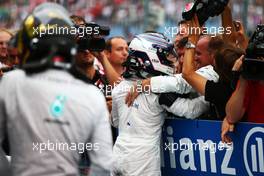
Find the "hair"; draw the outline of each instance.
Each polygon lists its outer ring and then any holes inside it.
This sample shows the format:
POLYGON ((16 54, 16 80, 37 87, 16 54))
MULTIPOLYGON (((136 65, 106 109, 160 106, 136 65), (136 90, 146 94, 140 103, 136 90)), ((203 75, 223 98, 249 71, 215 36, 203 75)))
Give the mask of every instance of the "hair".
POLYGON ((83 17, 75 15, 71 15, 70 17, 74 24, 78 24, 80 22, 86 23, 85 19, 83 17))
POLYGON ((188 37, 185 37, 181 39, 176 46, 178 47, 176 48, 182 48, 186 46, 184 45, 186 45, 188 41, 188 37))
POLYGON ((163 34, 161 33, 160 33, 154 30, 148 30, 143 33, 156 33, 163 34))
POLYGON ((121 36, 117 36, 109 38, 106 42, 105 49, 106 50, 110 52, 111 52, 112 46, 112 40, 115 39, 121 39, 125 40, 125 38, 121 36))
POLYGON ((4 32, 8 34, 12 37, 15 35, 9 30, 5 28, 0 28, 0 32, 4 32))
POLYGON ((208 49, 207 49, 209 53, 214 53, 222 48, 227 45, 221 37, 217 36, 215 37, 211 37, 211 38, 208 44, 208 49))
POLYGON ((182 20, 178 22, 178 26, 182 25, 183 24, 187 24, 187 21, 186 20, 182 20))
POLYGON ((230 45, 224 45, 220 50, 216 51, 215 56, 215 69, 216 71, 219 75, 219 80, 223 82, 228 82, 232 81, 232 69, 235 62, 241 55, 245 54, 243 50, 239 48, 234 47, 230 45))

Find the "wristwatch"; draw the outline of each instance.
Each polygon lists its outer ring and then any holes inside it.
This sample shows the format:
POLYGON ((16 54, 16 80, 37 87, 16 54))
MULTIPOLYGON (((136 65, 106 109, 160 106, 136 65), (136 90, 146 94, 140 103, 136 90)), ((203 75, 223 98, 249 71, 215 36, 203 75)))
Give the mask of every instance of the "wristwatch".
POLYGON ((136 82, 136 86, 139 88, 142 88, 142 80, 137 80, 136 82))
POLYGON ((187 49, 195 49, 195 45, 189 41, 188 41, 185 46, 187 49))

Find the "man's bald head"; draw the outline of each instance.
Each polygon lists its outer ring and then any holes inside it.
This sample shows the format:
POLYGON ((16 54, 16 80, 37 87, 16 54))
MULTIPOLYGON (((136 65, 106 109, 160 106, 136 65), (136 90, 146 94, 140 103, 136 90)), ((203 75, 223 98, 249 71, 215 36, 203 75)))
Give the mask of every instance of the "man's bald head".
POLYGON ((7 46, 7 44, 11 38, 12 37, 12 33, 7 30, 3 29, 0 29, 0 58, 1 60, 5 59, 8 55, 7 46))
POLYGON ((203 67, 209 65, 213 65, 214 61, 213 62, 213 58, 211 54, 208 50, 208 46, 211 39, 211 37, 209 36, 201 36, 196 45, 195 54, 195 58, 196 64, 198 68, 203 67))

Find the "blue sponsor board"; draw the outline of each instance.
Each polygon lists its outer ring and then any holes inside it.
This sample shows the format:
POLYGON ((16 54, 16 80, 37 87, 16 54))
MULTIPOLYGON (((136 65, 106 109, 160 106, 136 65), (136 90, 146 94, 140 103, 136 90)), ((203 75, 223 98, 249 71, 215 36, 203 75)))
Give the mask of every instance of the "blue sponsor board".
POLYGON ((263 145, 264 139, 264 124, 240 123, 235 127, 235 132, 230 134, 234 144, 228 145, 221 142, 221 122, 214 121, 192 120, 172 119, 174 120, 166 120, 163 128, 163 132, 162 136, 163 140, 161 153, 162 157, 161 163, 162 167, 162 176, 189 176, 193 175, 212 176, 224 175, 255 176, 264 176, 264 155, 263 151, 264 149, 263 145))

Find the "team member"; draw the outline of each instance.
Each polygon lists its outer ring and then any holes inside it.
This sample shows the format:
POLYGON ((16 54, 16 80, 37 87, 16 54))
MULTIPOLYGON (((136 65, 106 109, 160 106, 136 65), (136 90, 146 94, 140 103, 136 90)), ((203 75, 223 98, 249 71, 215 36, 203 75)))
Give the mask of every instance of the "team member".
POLYGON ((4 134, 8 134, 12 157, 11 166, 13 175, 41 176, 48 175, 52 176, 67 175, 79 175, 78 170, 80 155, 85 149, 89 150, 89 154, 91 162, 91 175, 98 175, 102 176, 110 174, 112 147, 111 135, 108 117, 108 113, 104 97, 96 87, 86 82, 86 77, 71 67, 72 59, 76 52, 75 41, 73 36, 63 33, 52 34, 44 30, 49 30, 48 26, 69 28, 73 25, 66 10, 57 4, 51 3, 46 3, 39 6, 27 17, 23 23, 22 28, 18 33, 17 38, 18 50, 22 61, 22 70, 16 70, 6 74, 6 76, 2 78, 0 86, 0 144, 2 143, 4 134), (43 33, 41 37, 37 34, 33 33, 33 28, 43 33))

